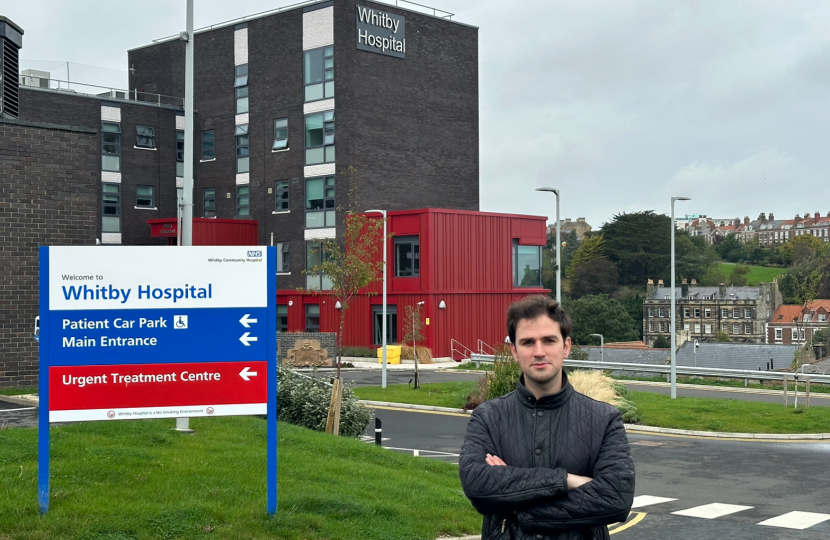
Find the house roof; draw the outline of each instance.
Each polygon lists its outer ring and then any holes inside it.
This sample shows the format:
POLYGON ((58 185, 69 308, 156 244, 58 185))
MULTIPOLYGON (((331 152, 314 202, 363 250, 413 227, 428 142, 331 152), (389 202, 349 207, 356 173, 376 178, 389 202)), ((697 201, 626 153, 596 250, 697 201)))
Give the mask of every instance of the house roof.
MULTIPOLYGON (((605 362, 625 363, 655 365, 664 365, 669 361, 670 353, 670 349, 636 348, 609 348, 606 344, 604 352, 604 358, 605 362)), ((588 360, 599 362, 603 356, 603 352, 599 346, 582 346, 581 348, 588 353, 588 360)))
POLYGON ((677 365, 727 369, 752 370, 767 371, 767 364, 772 361, 772 370, 779 370, 789 367, 794 359, 794 354, 799 345, 740 343, 724 343, 700 342, 695 354, 694 342, 688 341, 679 348, 676 355, 677 365))
MULTIPOLYGON (((687 295, 695 295, 697 299, 702 300, 704 296, 713 296, 714 299, 739 300, 756 300, 760 295, 759 287, 743 287, 729 286, 725 287, 726 296, 720 297, 720 287, 689 286, 687 295)), ((650 300, 663 300, 667 296, 671 296, 671 287, 658 287, 653 295, 648 298, 650 300)), ((681 299, 682 291, 681 287, 675 287, 675 299, 681 299)))
POLYGON ((798 369, 800 372, 803 368, 803 373, 823 374, 830 374, 830 358, 825 358, 809 364, 802 365, 804 366, 798 369))
MULTIPOLYGON (((770 324, 781 323, 792 323, 796 319, 800 318, 803 308, 799 305, 780 305, 773 314, 770 320, 770 324)), ((810 303, 807 307, 812 312, 817 310, 823 307, 825 311, 830 311, 830 300, 817 300, 810 303)))

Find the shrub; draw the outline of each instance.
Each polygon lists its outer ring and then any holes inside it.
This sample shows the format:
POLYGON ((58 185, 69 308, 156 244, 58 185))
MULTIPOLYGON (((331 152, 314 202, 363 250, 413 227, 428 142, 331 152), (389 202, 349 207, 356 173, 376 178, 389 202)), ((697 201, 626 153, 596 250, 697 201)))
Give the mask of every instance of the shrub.
MULTIPOLYGON (((345 357, 371 358, 376 356, 376 352, 371 349, 367 347, 342 347, 342 356, 345 357)), ((333 353, 336 354, 336 351, 333 353)))
MULTIPOLYGON (((331 398, 331 387, 321 380, 297 374, 284 364, 278 364, 278 386, 277 407, 279 420, 315 430, 324 432, 331 398)), ((340 436, 357 437, 362 434, 372 418, 372 413, 368 408, 358 403, 358 400, 349 386, 343 385, 340 425, 340 436)))
MULTIPOLYGON (((422 364, 430 364, 434 363, 431 351, 428 347, 421 346, 417 346, 418 361, 422 364)), ((407 359, 412 360, 414 359, 413 348, 412 346, 405 344, 400 344, 401 348, 401 359, 407 359)))
POLYGON ((572 345, 570 353, 568 358, 572 360, 589 360, 589 353, 578 345, 574 343, 572 345))

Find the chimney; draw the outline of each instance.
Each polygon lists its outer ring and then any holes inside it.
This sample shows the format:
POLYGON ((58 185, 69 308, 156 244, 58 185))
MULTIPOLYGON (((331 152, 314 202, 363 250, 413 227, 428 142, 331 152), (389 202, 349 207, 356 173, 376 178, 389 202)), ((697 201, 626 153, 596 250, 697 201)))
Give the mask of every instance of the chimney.
POLYGON ((750 225, 751 221, 749 217, 747 216, 745 216, 744 221, 744 225, 750 225))
POLYGON ((663 286, 664 284, 663 280, 661 279, 659 280, 658 281, 658 286, 663 286))
POLYGON ((0 16, 0 117, 15 119, 19 118, 19 51, 22 46, 22 40, 23 30, 4 16, 0 16))
POLYGON ((681 283, 682 285, 686 285, 687 283, 687 278, 683 278, 681 283))
POLYGON ((738 226, 741 224, 741 220, 740 219, 736 217, 733 221, 733 223, 732 224, 737 227, 738 226))
POLYGON ((648 299, 652 297, 656 291, 656 287, 655 287, 653 279, 648 279, 647 282, 647 291, 646 298, 648 299))
POLYGON ((773 213, 770 213, 769 216, 769 221, 774 221, 775 219, 773 213))
POLYGON ((761 223, 765 223, 768 221, 764 212, 763 212, 759 215, 758 219, 761 223))
POLYGON ((686 282, 686 279, 684 279, 681 285, 681 298, 685 298, 688 295, 689 291, 689 286, 686 282))
POLYGON ((794 218, 795 221, 797 222, 801 220, 801 218, 799 214, 796 214, 794 218))
POLYGON ((724 299, 726 296, 726 287, 724 283, 719 284, 719 295, 720 299, 724 299))
POLYGON ((692 278, 691 281, 691 285, 696 286, 697 284, 697 282, 695 278, 692 278))
POLYGON ((820 212, 816 211, 814 214, 814 219, 816 220, 820 219, 820 212))

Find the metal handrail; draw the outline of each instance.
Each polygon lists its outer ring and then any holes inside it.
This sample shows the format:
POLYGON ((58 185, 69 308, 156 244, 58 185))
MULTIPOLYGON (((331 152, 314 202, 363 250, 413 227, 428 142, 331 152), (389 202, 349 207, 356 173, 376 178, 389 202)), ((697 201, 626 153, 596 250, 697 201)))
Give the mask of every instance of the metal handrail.
MULTIPOLYGON (((785 380, 810 381, 818 383, 830 383, 830 375, 825 375, 805 373, 795 373, 775 371, 761 371, 681 366, 676 366, 677 374, 729 378, 783 381, 785 380)), ((616 371, 630 371, 669 374, 672 366, 664 365, 604 362, 566 359, 564 363, 565 367, 575 367, 616 371)), ((491 355, 473 354, 470 359, 477 363, 485 362, 490 363, 495 362, 495 357, 491 355)))
POLYGON ((153 93, 143 92, 98 85, 54 79, 46 79, 29 75, 25 75, 19 74, 20 86, 28 88, 66 92, 99 97, 106 97, 102 94, 109 94, 108 99, 134 101, 139 101, 143 103, 152 103, 183 107, 183 98, 153 93), (22 84, 24 78, 35 78, 40 80, 47 81, 48 87, 33 86, 22 84), (70 86, 104 90, 104 92, 86 91, 80 91, 70 86))
MULTIPOLYGON (((241 23, 251 19, 262 17, 270 14, 297 8, 304 5, 317 3, 321 0, 308 0, 237 18, 196 29, 194 33, 241 23)), ((441 18, 451 19, 455 14, 435 8, 406 0, 395 0, 395 5, 399 8, 398 1, 418 6, 433 11, 433 16, 441 18), (446 15, 437 15, 438 12, 446 15)), ((155 39, 151 43, 157 43, 180 37, 181 33, 169 36, 155 39)), ((383 3, 391 3, 389 0, 383 3)))
POLYGON ((454 360, 454 354, 452 353, 458 352, 462 357, 466 359, 470 359, 475 353, 470 349, 456 340, 451 338, 451 356, 454 360), (457 345, 464 349, 456 349, 454 345, 457 345))
POLYGON ((482 340, 478 338, 478 343, 477 345, 479 349, 479 353, 484 354, 486 353, 485 348, 489 349, 491 355, 494 354, 494 348, 482 340))

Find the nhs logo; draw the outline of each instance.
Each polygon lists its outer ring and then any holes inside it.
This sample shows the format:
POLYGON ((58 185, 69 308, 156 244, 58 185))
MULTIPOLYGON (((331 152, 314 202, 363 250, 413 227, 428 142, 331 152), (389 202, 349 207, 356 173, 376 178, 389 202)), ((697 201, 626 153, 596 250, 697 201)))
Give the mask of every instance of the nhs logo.
POLYGON ((247 253, 247 257, 256 258, 262 257, 262 251, 258 251, 250 250, 247 253))

